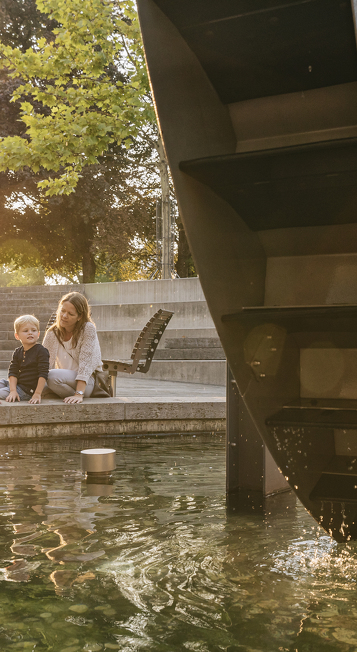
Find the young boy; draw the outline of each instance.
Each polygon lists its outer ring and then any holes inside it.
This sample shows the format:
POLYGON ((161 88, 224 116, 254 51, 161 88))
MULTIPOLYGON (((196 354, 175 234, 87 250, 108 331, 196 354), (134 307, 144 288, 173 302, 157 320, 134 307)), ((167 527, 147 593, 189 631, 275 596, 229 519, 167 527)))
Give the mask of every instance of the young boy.
POLYGON ((14 323, 15 338, 21 342, 22 346, 15 349, 10 364, 8 372, 8 380, 0 380, 0 399, 4 399, 8 402, 22 401, 29 400, 29 403, 41 403, 41 395, 47 379, 49 368, 49 353, 47 349, 37 342, 40 336, 39 327, 39 321, 32 315, 24 315, 17 318, 14 323))

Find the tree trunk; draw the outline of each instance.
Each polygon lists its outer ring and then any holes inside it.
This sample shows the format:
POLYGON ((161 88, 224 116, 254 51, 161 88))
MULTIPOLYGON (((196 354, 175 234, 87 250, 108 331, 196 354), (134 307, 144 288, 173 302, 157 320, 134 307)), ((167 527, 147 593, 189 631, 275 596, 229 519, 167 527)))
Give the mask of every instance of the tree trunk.
POLYGON ((179 233, 178 246, 178 252, 176 264, 176 272, 180 278, 193 277, 197 275, 195 269, 192 257, 189 246, 180 216, 177 221, 177 225, 179 233))
POLYGON ((95 281, 96 265, 94 257, 91 252, 87 251, 89 252, 84 253, 83 256, 82 261, 83 283, 94 283, 95 281))

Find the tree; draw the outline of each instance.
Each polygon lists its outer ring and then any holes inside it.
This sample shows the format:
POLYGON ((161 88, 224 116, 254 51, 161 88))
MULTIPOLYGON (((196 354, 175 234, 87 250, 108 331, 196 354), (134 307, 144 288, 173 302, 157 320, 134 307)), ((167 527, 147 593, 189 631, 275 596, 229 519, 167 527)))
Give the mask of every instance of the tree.
POLYGON ((11 136, 0 141, 0 170, 19 170, 27 166, 36 173, 43 169, 56 172, 54 176, 40 180, 38 186, 48 194, 68 194, 75 189, 83 166, 98 163, 100 155, 113 143, 130 145, 144 121, 154 121, 153 107, 150 97, 134 3, 130 0, 69 0, 37 0, 37 8, 59 24, 53 31, 54 39, 37 38, 34 45, 23 53, 18 47, 2 44, 0 48, 1 57, 8 68, 12 79, 22 79, 21 83, 14 92, 13 99, 21 101, 21 117, 26 126, 26 138, 11 136))
MULTIPOLYGON (((149 192, 140 195, 127 182, 141 129, 141 141, 160 152, 161 144, 154 125, 154 114, 149 91, 136 14, 132 0, 113 2, 103 0, 39 0, 35 12, 31 0, 22 0, 16 12, 6 0, 11 17, 2 22, 7 25, 25 21, 22 2, 28 5, 30 26, 20 32, 26 39, 14 38, 10 29, 2 36, 1 55, 8 68, 4 71, 8 84, 0 84, 4 98, 3 104, 8 105, 9 95, 15 101, 10 133, 4 133, 0 145, 0 169, 13 170, 8 181, 17 188, 11 195, 19 195, 19 170, 21 181, 28 175, 27 189, 32 184, 31 194, 25 211, 17 211, 15 229, 17 240, 26 241, 27 214, 31 212, 31 225, 37 227, 30 236, 34 248, 25 246, 18 261, 34 264, 35 251, 46 265, 61 266, 72 276, 82 259, 83 281, 94 281, 96 263, 126 254, 135 258, 135 252, 130 250, 130 239, 148 231, 151 198, 149 192), (120 230, 114 228, 111 238, 107 226, 115 226, 118 215, 118 192, 123 195, 120 178, 115 191, 104 172, 109 152, 117 151, 122 164, 125 158, 124 147, 128 153, 125 176, 131 214, 122 202, 120 230), (134 227, 140 224, 132 217, 137 214, 140 205, 144 224, 134 234, 134 227), (95 197, 105 188, 104 201, 99 203, 95 197), (74 226, 81 235, 79 247, 74 236, 74 226), (109 241, 116 242, 116 252, 110 250, 109 241), (46 203, 41 192, 53 198, 46 203), (130 214, 131 220, 124 220, 122 224, 125 214, 130 214), (37 222, 33 217, 37 205, 37 222), (120 247, 116 234, 120 232, 120 247), (19 111, 23 122, 17 120, 19 111)), ((8 259, 14 254, 9 246, 6 255, 8 259)), ((2 239, 8 234, 5 228, 2 239)))
MULTIPOLYGON (((144 240, 154 235, 154 204, 152 193, 143 184, 139 185, 139 174, 135 174, 135 184, 132 179, 139 157, 136 152, 129 166, 128 153, 115 147, 114 153, 111 149, 99 164, 84 168, 75 192, 68 195, 55 196, 45 199, 37 192, 36 179, 27 175, 8 186, 12 191, 8 196, 8 203, 0 213, 0 250, 3 263, 17 262, 18 266, 28 265, 35 266, 40 264, 45 268, 47 275, 60 274, 73 282, 76 278, 88 282, 95 282, 97 265, 103 281, 105 261, 110 259, 112 268, 133 254, 133 242, 139 238, 144 240)), ((118 274, 115 279, 111 273, 107 280, 120 280, 118 274)))
POLYGON ((53 40, 53 29, 59 25, 47 15, 40 12, 34 0, 2 0, 0 7, 0 31, 2 44, 15 48, 19 48, 21 52, 25 52, 35 44, 37 38, 45 37, 49 41, 53 40))
POLYGON ((197 276, 192 255, 190 251, 184 228, 183 224, 179 215, 177 222, 178 234, 178 248, 176 264, 176 271, 179 277, 183 278, 188 277, 193 277, 197 276))
MULTIPOLYGON (((142 166, 143 158, 151 158, 147 148, 139 148, 133 139, 128 149, 121 145, 111 144, 95 164, 86 165, 79 180, 75 193, 45 199, 38 189, 38 182, 58 179, 59 174, 48 173, 42 167, 36 174, 25 166, 21 172, 3 174, 0 183, 0 190, 3 208, 0 212, 1 233, 0 242, 3 261, 17 260, 17 265, 44 263, 47 273, 59 272, 73 280, 82 270, 84 282, 95 280, 95 268, 100 259, 102 272, 105 255, 100 247, 112 242, 112 253, 107 252, 112 261, 131 254, 130 238, 141 236, 153 227, 151 218, 154 202, 144 188, 144 193, 137 189, 130 178, 136 166, 142 166), (109 224, 111 228, 111 237, 107 236, 109 224)), ((46 37, 46 42, 53 43, 55 39, 52 29, 58 27, 57 23, 39 12, 34 0, 5 0, 0 17, 0 28, 1 40, 12 52, 23 53, 40 38, 46 37), (4 15, 4 5, 7 11, 4 15)), ((3 84, 0 78, 0 107, 4 116, 2 136, 16 136, 5 140, 11 149, 19 136, 27 144, 30 138, 24 129, 25 125, 20 119, 24 95, 16 95, 17 100, 9 106, 9 101, 14 90, 23 93, 25 87, 17 74, 12 80, 7 70, 3 70, 3 84)), ((33 99, 33 109, 39 120, 48 118, 49 108, 37 99, 33 99)), ((126 79, 120 71, 111 66, 109 73, 112 83, 126 79)))

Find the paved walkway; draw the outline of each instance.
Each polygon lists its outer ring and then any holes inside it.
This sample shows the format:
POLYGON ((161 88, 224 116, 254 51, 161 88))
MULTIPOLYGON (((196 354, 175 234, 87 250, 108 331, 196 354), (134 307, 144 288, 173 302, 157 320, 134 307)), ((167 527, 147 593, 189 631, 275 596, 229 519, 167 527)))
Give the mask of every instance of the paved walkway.
POLYGON ((126 379, 118 378, 116 396, 123 400, 129 399, 134 401, 137 399, 157 400, 170 401, 211 401, 225 401, 225 387, 212 385, 207 385, 166 381, 160 381, 134 377, 129 377, 126 379))

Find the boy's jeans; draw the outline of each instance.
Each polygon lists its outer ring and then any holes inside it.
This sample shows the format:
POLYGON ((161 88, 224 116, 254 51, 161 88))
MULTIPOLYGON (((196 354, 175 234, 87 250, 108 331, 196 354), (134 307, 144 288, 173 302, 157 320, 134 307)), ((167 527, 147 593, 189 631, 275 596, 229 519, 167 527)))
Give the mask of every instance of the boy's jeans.
MULTIPOLYGON (((6 399, 10 392, 10 388, 9 381, 1 378, 0 383, 0 399, 6 399)), ((31 395, 26 393, 25 391, 18 386, 17 385, 16 390, 17 392, 21 401, 26 401, 31 399, 31 395)))

